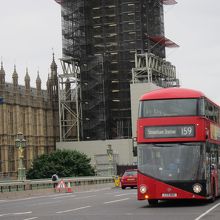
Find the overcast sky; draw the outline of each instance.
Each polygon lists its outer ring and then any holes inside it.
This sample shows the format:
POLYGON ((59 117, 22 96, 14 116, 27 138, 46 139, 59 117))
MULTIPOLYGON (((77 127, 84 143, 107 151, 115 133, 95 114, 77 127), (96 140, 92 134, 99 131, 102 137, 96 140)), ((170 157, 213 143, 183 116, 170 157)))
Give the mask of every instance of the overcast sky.
POLYGON ((220 86, 220 12, 220 0, 175 0, 179 2, 174 6, 165 6, 165 28, 166 36, 181 46, 177 49, 167 49, 167 60, 169 60, 176 66, 181 85, 183 87, 192 88, 203 91, 206 95, 219 104, 220 104, 220 94, 219 90, 220 86))
MULTIPOLYGON (((177 49, 167 49, 167 60, 177 67, 177 73, 182 87, 193 88, 202 91, 214 101, 220 104, 220 92, 218 92, 220 87, 220 27, 220 0, 176 0, 179 4, 164 7, 165 15, 165 32, 167 37, 181 46, 177 49)), ((42 80, 42 87, 46 88, 46 82, 52 59, 52 51, 54 51, 59 73, 61 70, 58 59, 62 57, 61 24, 60 5, 53 0, 13 0, 15 1, 0 0, 1 5, 0 10, 0 55, 3 62, 6 73, 6 81, 11 82, 14 65, 15 63, 19 77, 19 84, 24 84, 24 79, 27 66, 31 77, 31 84, 34 88, 38 69, 42 80)))
MULTIPOLYGON (((16 64, 16 68, 19 76, 19 84, 24 85, 24 79, 26 71, 26 67, 28 67, 29 74, 31 77, 31 85, 35 87, 36 85, 37 71, 39 71, 42 82, 42 87, 46 89, 46 81, 48 77, 48 73, 50 70, 50 65, 52 61, 52 54, 54 50, 56 62, 59 66, 59 58, 61 58, 62 54, 61 18, 60 5, 53 0, 0 0, 1 5, 0 10, 0 54, 6 74, 6 82, 12 82, 12 75, 14 68, 14 64, 16 64)), ((61 72, 61 67, 57 70, 61 72)))

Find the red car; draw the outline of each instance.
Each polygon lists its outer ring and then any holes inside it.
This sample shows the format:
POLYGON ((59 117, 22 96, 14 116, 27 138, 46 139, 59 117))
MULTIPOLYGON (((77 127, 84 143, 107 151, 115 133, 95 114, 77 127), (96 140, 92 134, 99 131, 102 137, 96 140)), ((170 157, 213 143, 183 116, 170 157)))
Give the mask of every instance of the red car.
POLYGON ((128 171, 127 169, 121 178, 121 188, 124 189, 127 187, 131 187, 132 188, 137 187, 137 170, 135 169, 129 169, 128 171))

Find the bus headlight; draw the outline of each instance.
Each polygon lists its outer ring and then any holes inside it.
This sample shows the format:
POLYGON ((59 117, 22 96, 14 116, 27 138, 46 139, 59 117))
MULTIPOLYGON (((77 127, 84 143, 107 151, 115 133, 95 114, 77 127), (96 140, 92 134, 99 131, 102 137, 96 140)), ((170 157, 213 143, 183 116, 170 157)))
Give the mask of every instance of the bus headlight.
POLYGON ((199 184, 197 183, 193 185, 193 191, 196 193, 200 193, 202 190, 202 186, 199 184))
POLYGON ((140 193, 145 194, 147 192, 147 188, 146 185, 141 185, 139 189, 140 193))

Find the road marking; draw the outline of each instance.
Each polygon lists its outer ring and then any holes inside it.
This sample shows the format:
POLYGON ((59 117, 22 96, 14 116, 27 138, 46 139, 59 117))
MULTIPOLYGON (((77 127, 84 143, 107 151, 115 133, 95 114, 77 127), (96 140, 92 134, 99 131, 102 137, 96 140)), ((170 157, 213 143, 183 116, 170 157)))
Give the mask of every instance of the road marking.
POLYGON ((120 194, 115 195, 113 196, 118 197, 126 195, 137 195, 137 193, 123 193, 125 194, 120 194))
POLYGON ((125 198, 120 200, 116 200, 105 202, 103 203, 106 204, 107 204, 119 202, 131 199, 129 198, 125 198))
MULTIPOLYGON (((7 203, 11 202, 22 201, 34 199, 53 197, 57 198, 61 197, 62 199, 62 196, 66 195, 66 193, 60 193, 59 195, 55 194, 57 195, 51 195, 35 196, 25 198, 15 199, 0 200, 0 202, 7 202, 7 203)), ((111 189, 110 187, 106 188, 108 187, 100 189, 85 191, 79 192, 75 192, 73 193, 79 194, 91 192, 97 192, 111 189)))
POLYGON ((120 191, 117 191, 113 192, 107 192, 104 194, 108 195, 112 195, 120 193, 118 192, 120 191))
POLYGON ((31 220, 39 218, 37 217, 33 217, 24 219, 25 220, 31 220))
POLYGON ((13 202, 22 201, 34 199, 44 198, 57 197, 65 195, 67 194, 65 193, 61 193, 63 194, 59 194, 59 196, 57 194, 55 195, 51 195, 37 196, 30 197, 17 199, 0 200, 1 201, 8 202, 6 203, 11 202, 13 202))
POLYGON ((220 203, 217 204, 202 214, 195 219, 195 220, 199 220, 203 217, 214 209, 218 206, 220 205, 220 203))
POLYGON ((36 206, 43 206, 53 204, 57 204, 61 202, 59 201, 54 201, 50 202, 37 202, 36 204, 36 201, 33 205, 32 203, 30 204, 25 205, 29 207, 36 206))
POLYGON ((83 206, 85 207, 81 207, 73 209, 61 211, 56 212, 57 214, 68 213, 66 212, 71 212, 84 209, 91 207, 92 206, 83 206))
MULTIPOLYGON (((97 192, 106 190, 110 190, 112 188, 108 187, 107 188, 95 189, 84 191, 78 192, 74 192, 76 193, 80 193, 78 194, 84 193, 97 192)), ((112 193, 111 192, 111 194, 112 194, 112 193)))
POLYGON ((31 214, 33 212, 31 211, 27 212, 23 212, 11 213, 14 215, 18 215, 31 214))
MULTIPOLYGON (((60 197, 60 199, 64 198, 64 195, 67 197, 66 198, 70 197, 69 198, 73 197, 73 199, 82 199, 87 198, 94 197, 97 195, 84 196, 80 197, 76 197, 76 195, 72 195, 68 196, 65 195, 67 194, 61 194, 60 196, 54 195, 46 196, 32 197, 20 199, 8 200, 4 200, 5 203, 6 201, 7 203, 11 202, 24 201, 34 199, 42 198, 46 197, 46 198, 50 197, 52 199, 56 199, 56 201, 54 202, 45 202, 45 204, 51 204, 60 202, 59 199, 60 197)), ((33 205, 29 205, 27 206, 31 206, 33 205)), ((42 201, 41 205, 43 203, 42 201)), ((2 216, 1 213, 0 216, 2 216)), ((3 201, 3 200, 0 200, 1 201, 3 201)), ((8 213, 11 214, 13 213, 8 213)), ((0 204, 1 206, 1 202, 0 204)))
POLYGON ((97 195, 93 195, 89 196, 85 196, 73 198, 74 199, 82 199, 86 198, 95 197, 97 195))
POLYGON ((83 199, 93 197, 97 196, 96 195, 84 196, 80 197, 76 197, 76 195, 72 195, 72 196, 67 197, 69 196, 59 198, 59 197, 52 198, 52 199, 56 199, 56 201, 49 202, 51 201, 45 202, 37 202, 36 204, 36 202, 33 204, 27 204, 27 206, 36 206, 36 205, 40 206, 44 205, 43 206, 45 205, 52 204, 60 203, 59 199, 69 198, 76 199, 83 199))
POLYGON ((58 197, 51 198, 53 199, 57 199, 55 200, 60 199, 61 199, 65 198, 63 199, 68 198, 76 197, 76 195, 69 194, 71 195, 67 195, 58 197))
POLYGON ((27 212, 22 212, 14 213, 10 213, 0 214, 0 217, 4 216, 13 215, 21 215, 30 214, 33 212, 31 211, 27 212))

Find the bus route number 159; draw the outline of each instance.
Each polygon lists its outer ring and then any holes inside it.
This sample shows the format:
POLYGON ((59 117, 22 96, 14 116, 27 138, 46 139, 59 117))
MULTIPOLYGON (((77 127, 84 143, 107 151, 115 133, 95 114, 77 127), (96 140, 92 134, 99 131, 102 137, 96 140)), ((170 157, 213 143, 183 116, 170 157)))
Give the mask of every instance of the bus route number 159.
POLYGON ((184 126, 182 127, 181 128, 181 134, 182 136, 186 136, 190 137, 194 136, 194 127, 192 126, 184 126))

